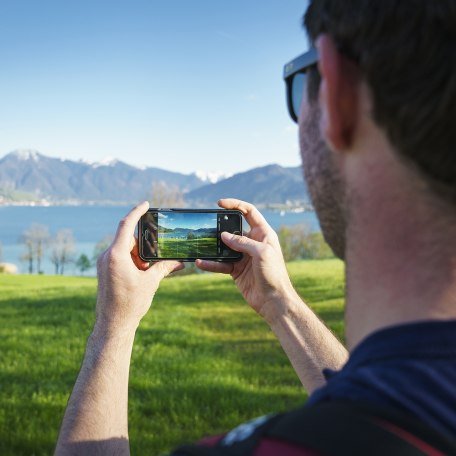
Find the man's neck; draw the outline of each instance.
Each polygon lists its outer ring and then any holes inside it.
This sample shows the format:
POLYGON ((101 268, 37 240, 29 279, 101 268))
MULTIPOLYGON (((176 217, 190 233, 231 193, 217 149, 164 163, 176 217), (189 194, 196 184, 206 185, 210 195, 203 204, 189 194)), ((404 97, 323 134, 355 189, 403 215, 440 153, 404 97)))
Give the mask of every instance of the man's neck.
POLYGON ((452 224, 437 205, 429 204, 415 189, 405 188, 397 183, 404 177, 391 172, 386 176, 376 169, 364 176, 372 182, 366 182, 349 195, 351 212, 347 235, 346 264, 347 295, 346 316, 346 333, 348 346, 350 350, 369 334, 381 328, 410 322, 426 320, 456 319, 456 220, 452 224))

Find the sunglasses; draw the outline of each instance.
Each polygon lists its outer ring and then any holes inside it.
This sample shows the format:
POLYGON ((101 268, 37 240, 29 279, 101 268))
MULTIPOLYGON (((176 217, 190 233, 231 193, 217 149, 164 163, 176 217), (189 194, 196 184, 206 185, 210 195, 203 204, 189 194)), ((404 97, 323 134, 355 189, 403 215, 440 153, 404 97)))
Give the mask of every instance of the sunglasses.
POLYGON ((288 113, 295 122, 298 122, 298 118, 303 95, 307 90, 307 71, 312 67, 316 65, 318 61, 318 53, 315 48, 311 48, 309 51, 299 56, 284 66, 284 78, 286 85, 288 113))

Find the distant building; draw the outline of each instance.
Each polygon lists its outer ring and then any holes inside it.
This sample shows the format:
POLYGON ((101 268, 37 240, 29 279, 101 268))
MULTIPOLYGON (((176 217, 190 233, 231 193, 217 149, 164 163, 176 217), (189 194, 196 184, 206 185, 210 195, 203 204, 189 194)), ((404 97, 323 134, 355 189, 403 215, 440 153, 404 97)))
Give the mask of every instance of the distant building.
POLYGON ((18 269, 16 265, 11 263, 0 263, 0 273, 11 274, 16 274, 18 273, 18 269))

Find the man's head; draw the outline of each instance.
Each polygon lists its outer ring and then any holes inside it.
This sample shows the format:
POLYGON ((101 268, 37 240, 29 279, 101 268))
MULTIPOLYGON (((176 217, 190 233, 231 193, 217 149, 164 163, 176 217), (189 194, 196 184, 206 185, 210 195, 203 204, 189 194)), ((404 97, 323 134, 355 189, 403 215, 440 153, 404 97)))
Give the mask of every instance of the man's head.
POLYGON ((456 0, 425 1, 419 0, 312 0, 305 16, 305 24, 311 41, 318 44, 320 55, 319 69, 323 77, 321 86, 319 73, 316 69, 309 71, 308 102, 303 104, 300 120, 301 146, 305 171, 313 199, 321 220, 325 237, 338 255, 343 256, 345 248, 344 234, 347 222, 346 183, 340 173, 339 154, 331 152, 351 147, 357 133, 354 129, 359 119, 359 96, 360 80, 367 87, 372 109, 369 114, 375 124, 384 134, 398 160, 420 177, 438 198, 456 206, 456 162, 455 158, 456 129, 453 124, 456 118, 456 0), (322 141, 319 131, 324 133, 329 150, 322 141), (336 106, 336 115, 324 107, 336 106), (345 71, 346 75, 341 79, 340 71, 345 71))

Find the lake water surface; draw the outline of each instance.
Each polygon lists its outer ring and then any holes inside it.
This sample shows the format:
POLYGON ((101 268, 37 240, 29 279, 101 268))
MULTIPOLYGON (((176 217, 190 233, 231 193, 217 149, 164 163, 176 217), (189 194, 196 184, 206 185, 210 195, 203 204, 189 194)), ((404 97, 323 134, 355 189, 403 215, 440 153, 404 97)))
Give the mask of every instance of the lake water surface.
MULTIPOLYGON (((75 257, 85 254, 91 259, 95 245, 106 236, 114 234, 119 220, 129 211, 131 207, 115 206, 61 206, 39 207, 9 206, 0 206, 0 240, 2 257, 0 261, 16 264, 21 272, 27 272, 27 265, 19 259, 24 252, 24 247, 20 241, 21 235, 33 222, 47 226, 52 237, 58 230, 66 228, 71 229, 76 241, 76 248, 75 257)), ((282 213, 271 211, 261 211, 274 230, 283 225, 307 224, 314 231, 321 230, 314 212, 294 213, 282 213)), ((50 252, 45 252, 42 270, 47 274, 53 274, 55 269, 49 259, 50 252)), ((66 273, 71 274, 77 274, 75 265, 68 265, 66 273)), ((95 269, 86 272, 87 275, 94 275, 95 269)))

